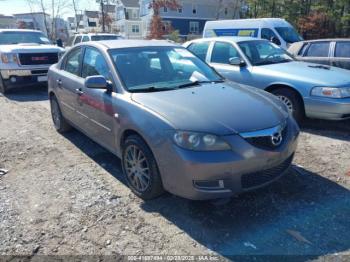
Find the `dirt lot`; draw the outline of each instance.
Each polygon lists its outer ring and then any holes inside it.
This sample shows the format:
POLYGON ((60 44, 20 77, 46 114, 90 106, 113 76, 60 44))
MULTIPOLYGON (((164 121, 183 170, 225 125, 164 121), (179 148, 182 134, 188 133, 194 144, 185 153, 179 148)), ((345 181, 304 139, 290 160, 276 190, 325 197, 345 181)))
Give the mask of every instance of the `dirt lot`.
POLYGON ((73 131, 64 136, 55 132, 51 122, 45 89, 36 88, 26 91, 21 91, 0 98, 0 168, 6 168, 10 172, 0 178, 0 255, 30 255, 34 254, 67 255, 91 254, 95 255, 120 254, 177 255, 216 254, 228 259, 235 255, 298 255, 299 260, 320 259, 337 254, 350 255, 350 122, 339 124, 321 121, 308 121, 303 127, 299 147, 293 167, 289 174, 269 187, 225 200, 205 202, 193 202, 167 194, 157 200, 144 202, 134 196, 126 186, 121 170, 120 160, 77 131, 73 131))

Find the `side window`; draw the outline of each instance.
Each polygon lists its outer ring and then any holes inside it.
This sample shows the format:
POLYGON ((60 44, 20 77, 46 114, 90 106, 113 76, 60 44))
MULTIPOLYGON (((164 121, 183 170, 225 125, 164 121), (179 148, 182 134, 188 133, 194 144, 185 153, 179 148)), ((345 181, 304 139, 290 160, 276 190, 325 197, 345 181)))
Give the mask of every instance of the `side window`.
POLYGON ((108 66, 103 56, 100 52, 93 48, 86 48, 86 49, 83 61, 82 70, 82 77, 85 78, 89 76, 93 76, 100 75, 104 76, 106 79, 110 79, 109 67, 108 66))
POLYGON ((306 44, 304 44, 300 50, 299 49, 298 56, 302 56, 307 48, 308 46, 307 42, 306 44))
POLYGON ((79 44, 81 42, 82 38, 82 36, 77 36, 74 42, 74 45, 79 44))
POLYGON ((90 41, 89 36, 84 36, 82 40, 82 42, 86 42, 90 41))
POLYGON ((261 38, 264 39, 269 40, 269 41, 274 37, 278 38, 277 37, 276 35, 271 29, 267 28, 263 28, 261 31, 261 38))
POLYGON ((210 42, 204 42, 200 43, 194 43, 189 46, 188 49, 190 51, 196 55, 202 60, 205 61, 206 59, 207 52, 209 48, 210 42))
POLYGON ((78 48, 73 50, 67 55, 65 67, 63 70, 75 75, 79 76, 79 67, 81 55, 81 48, 78 48))
POLYGON ((237 50, 232 44, 223 42, 216 42, 213 49, 212 54, 211 62, 215 63, 228 64, 231 58, 240 58, 240 56, 237 50))
POLYGON ((350 58, 350 42, 337 42, 336 44, 335 57, 337 57, 350 58))
POLYGON ((309 57, 328 57, 329 55, 329 51, 330 43, 328 42, 318 42, 314 43, 311 43, 309 48, 304 56, 309 57))

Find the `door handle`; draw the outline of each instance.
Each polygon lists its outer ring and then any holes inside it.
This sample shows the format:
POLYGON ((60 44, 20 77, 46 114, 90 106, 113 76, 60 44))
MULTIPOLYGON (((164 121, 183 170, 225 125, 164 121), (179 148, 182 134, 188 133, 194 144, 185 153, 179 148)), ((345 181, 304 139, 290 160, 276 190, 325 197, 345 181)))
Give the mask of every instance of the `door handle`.
POLYGON ((62 80, 61 79, 57 79, 56 82, 59 88, 60 87, 62 86, 62 80))
POLYGON ((75 89, 76 94, 78 94, 80 96, 84 94, 84 93, 80 87, 79 89, 75 89))

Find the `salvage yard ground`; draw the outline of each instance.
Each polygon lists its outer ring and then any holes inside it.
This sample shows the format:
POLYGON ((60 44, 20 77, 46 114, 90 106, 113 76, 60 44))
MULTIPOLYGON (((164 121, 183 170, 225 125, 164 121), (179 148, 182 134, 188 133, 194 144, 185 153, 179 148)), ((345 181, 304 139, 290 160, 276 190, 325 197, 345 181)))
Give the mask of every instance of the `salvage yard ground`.
POLYGON ((216 254, 228 259, 233 255, 308 255, 313 259, 319 259, 336 254, 350 255, 350 122, 338 123, 308 120, 303 126, 294 165, 289 174, 267 188, 248 193, 226 200, 203 202, 194 202, 167 194, 153 201, 145 202, 135 197, 125 185, 119 160, 78 131, 73 131, 63 136, 57 133, 52 126, 46 90, 41 88, 34 88, 25 91, 21 90, 0 98, 0 167, 10 171, 0 177, 0 255, 25 255, 38 254, 71 255, 93 254, 158 255, 185 255, 216 254))

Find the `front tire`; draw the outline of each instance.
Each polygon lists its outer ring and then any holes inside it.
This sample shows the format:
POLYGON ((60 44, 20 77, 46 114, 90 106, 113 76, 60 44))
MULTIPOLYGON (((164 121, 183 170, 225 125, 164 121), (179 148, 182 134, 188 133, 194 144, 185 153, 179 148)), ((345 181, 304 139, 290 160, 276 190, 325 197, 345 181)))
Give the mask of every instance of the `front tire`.
POLYGON ((50 99, 51 114, 55 129, 60 133, 64 133, 72 129, 71 128, 71 127, 67 121, 63 116, 58 102, 56 97, 54 96, 53 95, 50 99))
POLYGON ((129 186, 132 191, 139 197, 145 200, 153 199, 158 197, 164 193, 162 182, 156 161, 150 149, 147 145, 142 138, 136 135, 132 135, 127 138, 123 146, 122 155, 122 163, 123 171, 129 186))
POLYGON ((7 92, 7 88, 4 82, 3 81, 2 77, 1 76, 0 74, 0 93, 1 93, 5 95, 7 92))
POLYGON ((293 116, 295 120, 299 123, 303 121, 305 115, 303 103, 300 99, 300 98, 296 92, 287 88, 279 88, 272 91, 272 93, 280 99, 286 106, 290 112, 293 116))

